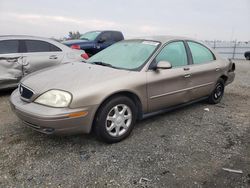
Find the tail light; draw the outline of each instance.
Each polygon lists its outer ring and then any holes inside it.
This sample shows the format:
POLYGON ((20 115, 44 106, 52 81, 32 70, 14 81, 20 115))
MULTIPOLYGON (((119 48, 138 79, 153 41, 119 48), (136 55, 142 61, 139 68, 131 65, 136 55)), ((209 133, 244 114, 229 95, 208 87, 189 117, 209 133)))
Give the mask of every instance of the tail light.
POLYGON ((74 49, 80 50, 80 48, 81 50, 80 45, 72 45, 71 48, 74 49))
POLYGON ((87 60, 89 57, 87 53, 83 53, 85 54, 81 54, 81 57, 87 60))

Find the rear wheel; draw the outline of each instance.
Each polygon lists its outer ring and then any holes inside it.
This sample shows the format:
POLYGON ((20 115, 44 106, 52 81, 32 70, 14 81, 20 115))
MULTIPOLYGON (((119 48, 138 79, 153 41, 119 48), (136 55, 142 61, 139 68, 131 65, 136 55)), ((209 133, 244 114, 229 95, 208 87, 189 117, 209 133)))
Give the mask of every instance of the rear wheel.
POLYGON ((210 95, 208 99, 208 102, 211 104, 216 104, 220 102, 223 96, 224 92, 225 84, 225 82, 221 77, 216 84, 215 89, 213 91, 210 95))
POLYGON ((249 60, 250 60, 250 55, 246 56, 246 59, 249 60))
POLYGON ((136 114, 137 112, 136 107, 134 103, 130 98, 123 96, 119 96, 109 100, 102 105, 98 111, 94 126, 96 135, 102 140, 108 143, 113 143, 118 142, 126 138, 131 132, 134 126, 136 118, 136 114))

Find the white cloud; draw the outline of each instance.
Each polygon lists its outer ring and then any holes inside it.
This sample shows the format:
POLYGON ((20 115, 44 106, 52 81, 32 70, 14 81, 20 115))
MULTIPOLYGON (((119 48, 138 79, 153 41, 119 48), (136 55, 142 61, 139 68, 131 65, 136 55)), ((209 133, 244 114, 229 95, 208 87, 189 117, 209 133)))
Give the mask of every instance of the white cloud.
POLYGON ((111 21, 94 19, 83 19, 75 18, 60 16, 41 15, 37 14, 29 14, 11 13, 7 13, 7 16, 19 20, 19 21, 32 23, 38 25, 45 22, 46 23, 54 22, 65 23, 69 24, 74 25, 82 26, 95 29, 96 28, 114 28, 119 26, 120 25, 116 23, 111 21))

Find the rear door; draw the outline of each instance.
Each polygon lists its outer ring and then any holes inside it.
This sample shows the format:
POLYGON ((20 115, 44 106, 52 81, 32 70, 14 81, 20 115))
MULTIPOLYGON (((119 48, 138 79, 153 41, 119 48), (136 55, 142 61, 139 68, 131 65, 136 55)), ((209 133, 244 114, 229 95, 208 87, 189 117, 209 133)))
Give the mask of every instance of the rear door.
POLYGON ((156 57, 153 63, 154 65, 161 61, 169 61, 172 65, 172 69, 150 70, 147 73, 147 80, 148 102, 148 106, 149 112, 160 110, 168 107, 187 102, 187 92, 186 90, 189 86, 189 79, 186 79, 186 75, 188 75, 188 71, 185 69, 188 65, 188 59, 185 46, 183 41, 176 41, 170 43, 166 45, 156 57))
POLYGON ((18 40, 1 40, 0 43, 0 89, 4 88, 13 87, 17 85, 23 74, 22 73, 22 65, 23 61, 22 57, 22 53, 20 53, 20 49, 19 42, 18 40))
POLYGON ((25 62, 26 62, 24 69, 24 74, 28 74, 35 71, 52 66, 54 66, 60 64, 64 56, 62 49, 48 42, 39 40, 23 40, 24 45, 26 49, 25 48, 25 53, 23 54, 25 62))
POLYGON ((199 43, 192 41, 187 41, 188 49, 190 49, 193 65, 190 66, 190 83, 191 85, 189 93, 188 92, 191 101, 192 100, 203 97, 208 96, 212 91, 221 72, 220 66, 219 62, 217 62, 213 53, 205 46, 199 43))

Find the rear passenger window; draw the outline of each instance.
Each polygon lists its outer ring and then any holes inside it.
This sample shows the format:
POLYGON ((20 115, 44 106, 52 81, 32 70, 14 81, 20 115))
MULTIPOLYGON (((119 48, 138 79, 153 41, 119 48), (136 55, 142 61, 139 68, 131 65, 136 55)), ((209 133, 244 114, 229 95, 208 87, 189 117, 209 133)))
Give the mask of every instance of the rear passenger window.
POLYGON ((52 44, 50 44, 50 51, 54 51, 52 52, 58 51, 62 51, 60 48, 52 44))
POLYGON ((196 64, 200 64, 209 62, 214 60, 214 56, 210 50, 204 46, 198 43, 194 42, 188 42, 189 47, 191 51, 193 59, 193 63, 196 64))
POLYGON ((34 40, 27 40, 25 41, 26 43, 27 52, 29 53, 32 52, 48 52, 57 51, 61 51, 61 49, 57 47, 56 46, 44 41, 34 40))
POLYGON ((18 40, 3 40, 5 41, 0 41, 0 54, 7 54, 14 53, 18 53, 19 44, 18 40))
POLYGON ((186 50, 183 42, 179 41, 180 42, 173 42, 165 46, 162 50, 157 56, 156 59, 156 63, 158 63, 160 61, 167 61, 171 63, 172 65, 172 67, 176 67, 183 66, 188 64, 186 50))

